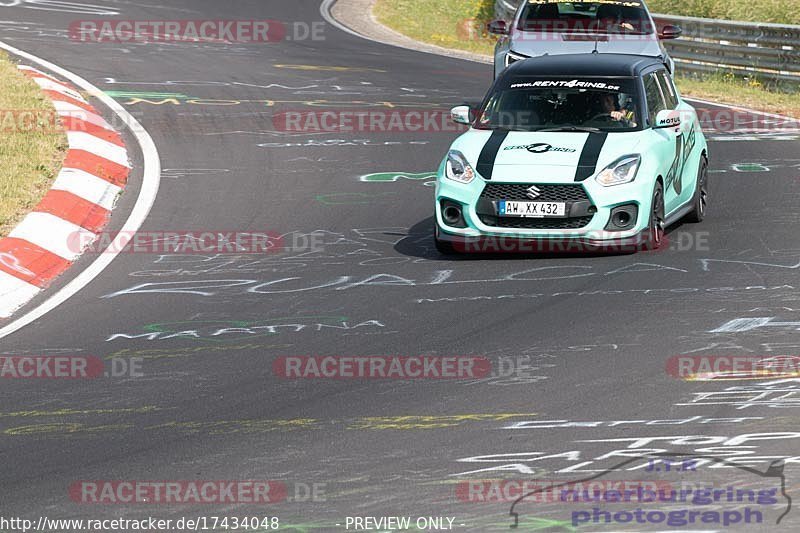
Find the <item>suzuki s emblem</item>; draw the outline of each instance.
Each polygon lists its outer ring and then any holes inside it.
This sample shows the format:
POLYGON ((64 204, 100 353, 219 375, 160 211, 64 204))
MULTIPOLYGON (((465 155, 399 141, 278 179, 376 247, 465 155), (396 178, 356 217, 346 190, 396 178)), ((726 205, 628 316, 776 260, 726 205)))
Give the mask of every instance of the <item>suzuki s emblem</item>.
POLYGON ((534 185, 527 189, 526 196, 528 196, 531 200, 538 198, 541 194, 541 192, 539 188, 534 185))

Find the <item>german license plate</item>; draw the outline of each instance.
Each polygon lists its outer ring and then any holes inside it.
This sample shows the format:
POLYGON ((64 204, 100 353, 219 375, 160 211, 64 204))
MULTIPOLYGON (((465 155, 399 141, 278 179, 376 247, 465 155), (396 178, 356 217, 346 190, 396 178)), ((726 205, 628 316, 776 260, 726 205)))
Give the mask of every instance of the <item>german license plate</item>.
POLYGON ((498 201, 498 216, 515 217, 539 218, 552 217, 566 217, 566 204, 558 202, 529 202, 507 201, 498 201))

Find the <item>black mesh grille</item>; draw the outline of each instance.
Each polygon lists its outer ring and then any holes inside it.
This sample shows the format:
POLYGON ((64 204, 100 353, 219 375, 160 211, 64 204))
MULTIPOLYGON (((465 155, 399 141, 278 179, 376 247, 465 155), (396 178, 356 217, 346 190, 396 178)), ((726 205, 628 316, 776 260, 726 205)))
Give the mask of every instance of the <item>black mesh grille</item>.
POLYGON ((579 229, 588 225, 592 221, 593 216, 566 218, 531 218, 509 217, 499 217, 480 215, 480 221, 488 226, 502 228, 525 229, 579 229))
MULTIPOLYGON (((551 202, 570 202, 587 201, 589 198, 581 184, 567 184, 545 185, 535 184, 541 193, 534 201, 551 202)), ((485 186, 480 198, 495 200, 529 201, 533 200, 525 194, 532 184, 510 184, 490 183, 485 186)))

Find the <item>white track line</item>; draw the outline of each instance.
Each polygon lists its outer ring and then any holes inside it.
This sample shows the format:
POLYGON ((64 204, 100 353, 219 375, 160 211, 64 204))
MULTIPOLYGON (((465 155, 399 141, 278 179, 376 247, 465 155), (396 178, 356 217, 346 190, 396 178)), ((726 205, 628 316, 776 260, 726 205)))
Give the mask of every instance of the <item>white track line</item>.
POLYGON ((0 41, 0 48, 37 64, 68 80, 78 87, 99 100, 121 118, 123 124, 127 124, 140 147, 144 161, 142 186, 135 204, 128 218, 112 244, 95 261, 57 292, 29 312, 0 329, 0 339, 17 331, 48 313, 82 290, 105 270, 117 256, 124 247, 122 243, 124 236, 137 232, 147 217, 154 203, 159 189, 161 168, 158 151, 151 137, 138 121, 120 104, 83 78, 52 63, 0 41))
POLYGON ((736 111, 741 111, 753 114, 757 114, 763 116, 780 119, 797 123, 800 123, 800 120, 792 117, 766 112, 756 110, 731 104, 713 102, 701 99, 691 97, 687 97, 683 99, 703 104, 711 105, 719 107, 722 107, 736 111))
MULTIPOLYGON (((354 36, 376 42, 380 42, 360 34, 338 21, 331 13, 333 6, 338 0, 324 0, 320 7, 320 12, 322 16, 328 23, 341 30, 354 36)), ((387 42, 382 44, 388 44, 387 42)))
MULTIPOLYGON (((490 64, 494 61, 490 56, 482 59, 472 58, 460 55, 454 55, 460 53, 469 54, 471 52, 456 50, 452 50, 432 44, 424 43, 419 43, 431 48, 421 48, 415 47, 411 44, 407 45, 389 42, 363 35, 350 28, 337 20, 331 13, 333 7, 338 0, 324 0, 320 7, 320 13, 326 22, 351 35, 373 42, 422 53, 426 53, 454 59, 461 59, 477 63, 490 64)), ((406 36, 388 27, 387 30, 393 32, 402 37, 406 36)))

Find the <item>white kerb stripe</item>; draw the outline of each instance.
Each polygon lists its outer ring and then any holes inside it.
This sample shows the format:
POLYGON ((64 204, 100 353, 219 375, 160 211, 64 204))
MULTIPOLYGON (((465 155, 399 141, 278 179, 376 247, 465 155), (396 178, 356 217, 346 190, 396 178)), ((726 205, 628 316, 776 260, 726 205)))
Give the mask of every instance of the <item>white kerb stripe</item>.
MULTIPOLYGON (((0 48, 41 66, 70 81, 104 104, 129 127, 131 133, 140 147, 143 159, 142 183, 132 210, 118 233, 125 235, 135 233, 139 230, 151 211, 159 190, 161 169, 159 153, 153 140, 141 124, 121 105, 98 88, 79 76, 52 63, 0 41, 0 48)), ((114 260, 121 252, 123 238, 118 235, 114 242, 84 270, 56 292, 25 314, 0 328, 0 340, 32 323, 53 310, 75 295, 97 278, 114 260)))
POLYGON ((131 168, 128 158, 127 150, 125 148, 109 142, 85 132, 68 131, 67 136, 70 149, 74 149, 83 150, 109 160, 120 165, 131 168))
POLYGON ((121 188, 109 182, 84 171, 79 169, 66 168, 62 168, 57 177, 51 189, 69 192, 73 194, 108 210, 112 210, 114 204, 117 196, 121 192, 121 188))
POLYGON ((27 215, 23 220, 8 236, 22 239, 39 246, 50 252, 71 262, 78 258, 85 248, 94 241, 96 235, 85 229, 48 213, 34 212, 27 215))
POLYGON ((50 79, 41 77, 35 77, 34 80, 43 90, 51 90, 65 95, 85 103, 88 103, 78 92, 62 84, 54 82, 50 79))
POLYGON ((25 65, 18 65, 18 69, 33 72, 42 76, 52 78, 52 76, 37 69, 33 67, 25 65))
POLYGON ((53 104, 57 112, 61 116, 67 116, 77 118, 111 131, 114 131, 110 124, 98 114, 90 112, 72 103, 62 101, 54 100, 53 104))
POLYGON ((33 285, 15 277, 3 271, 0 271, 0 318, 8 318, 19 308, 30 300, 42 290, 33 285))

